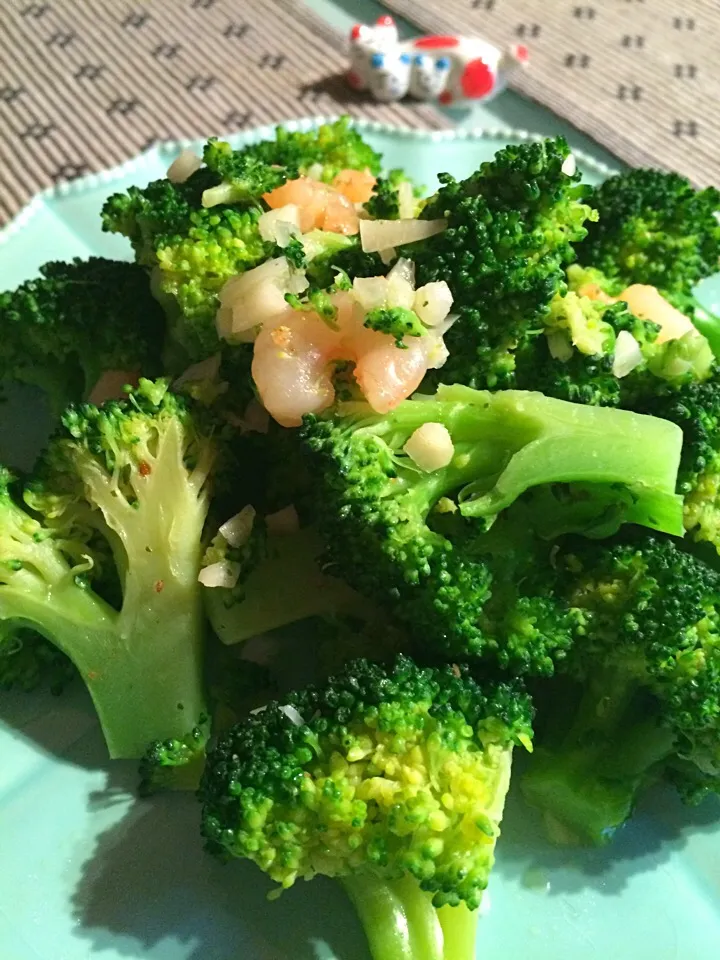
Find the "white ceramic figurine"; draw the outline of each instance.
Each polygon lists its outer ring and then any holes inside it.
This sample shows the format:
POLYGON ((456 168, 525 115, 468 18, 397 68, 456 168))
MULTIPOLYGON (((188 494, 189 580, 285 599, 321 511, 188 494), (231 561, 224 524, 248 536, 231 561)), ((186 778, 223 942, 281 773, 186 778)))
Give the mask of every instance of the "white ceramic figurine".
POLYGON ((468 100, 486 99, 504 88, 508 73, 519 66, 527 65, 528 51, 523 44, 512 45, 504 51, 481 39, 449 35, 429 35, 405 41, 399 41, 397 28, 391 16, 379 17, 374 25, 355 24, 350 33, 350 69, 347 75, 348 84, 359 90, 368 89, 376 99, 386 101, 399 100, 408 94, 419 100, 436 99, 446 105, 468 100))

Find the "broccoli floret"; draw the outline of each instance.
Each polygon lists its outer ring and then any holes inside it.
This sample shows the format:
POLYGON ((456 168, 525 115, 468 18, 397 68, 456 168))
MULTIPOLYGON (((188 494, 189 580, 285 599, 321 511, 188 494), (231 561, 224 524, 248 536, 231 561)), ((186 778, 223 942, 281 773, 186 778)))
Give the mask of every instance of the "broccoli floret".
POLYGON ((147 749, 141 759, 138 771, 139 778, 138 793, 140 797, 147 797, 166 790, 196 790, 201 780, 210 733, 209 717, 202 715, 197 725, 180 739, 155 740, 147 749))
POLYGON ((711 186, 697 192, 687 179, 677 174, 645 169, 634 169, 610 178, 594 189, 588 201, 599 214, 597 221, 589 225, 587 235, 576 247, 578 258, 581 263, 598 269, 609 278, 626 286, 633 283, 650 284, 657 288, 682 311, 695 284, 717 270, 720 256, 720 226, 715 215, 720 209, 720 192, 711 186))
POLYGON ((393 610, 423 641, 456 656, 483 656, 499 659, 503 667, 541 673, 551 672, 553 659, 569 642, 564 615, 543 588, 548 546, 536 556, 523 538, 517 544, 498 533, 493 547, 483 538, 492 520, 532 487, 549 484, 562 487, 561 495, 546 495, 540 509, 527 511, 539 534, 553 536, 570 529, 605 535, 626 521, 682 532, 681 501, 674 493, 682 433, 663 421, 624 412, 564 403, 535 394, 507 391, 491 394, 456 386, 439 388, 436 397, 405 401, 388 415, 377 415, 364 403, 341 404, 333 417, 307 417, 301 432, 314 482, 316 514, 333 570, 362 594, 393 610), (402 450, 415 430, 427 422, 446 426, 454 447, 450 463, 431 472, 422 472, 402 450))
POLYGON ((233 204, 253 202, 259 202, 262 196, 285 183, 290 173, 286 168, 266 162, 245 151, 234 151, 229 143, 211 138, 204 147, 203 159, 206 166, 220 181, 218 185, 203 191, 202 203, 205 208, 222 204, 233 204))
POLYGON ((555 696, 552 722, 534 755, 522 783, 525 798, 544 812, 551 835, 562 842, 607 843, 630 815, 642 789, 661 775, 668 764, 689 763, 706 786, 720 773, 720 634, 719 630, 720 576, 668 539, 646 538, 607 543, 586 541, 563 544, 556 553, 557 589, 581 615, 574 645, 561 669, 576 685, 555 696))
POLYGON ((208 507, 207 481, 215 450, 210 431, 202 429, 182 400, 167 393, 167 381, 145 381, 124 401, 110 402, 99 408, 87 404, 70 408, 63 417, 63 427, 51 443, 37 476, 24 490, 25 508, 14 495, 6 476, 0 493, 0 617, 4 632, 32 627, 71 659, 92 694, 111 757, 139 758, 150 741, 183 738, 206 710, 202 672, 203 624, 199 573, 202 550, 201 536, 208 507), (114 607, 95 587, 92 574, 97 561, 92 538, 102 536, 112 550, 122 589, 122 603, 114 607))
POLYGON ((14 628, 6 629, 6 624, 0 622, 0 690, 18 690, 30 692, 42 687, 54 694, 59 694, 76 678, 76 671, 68 657, 37 633, 30 629, 14 628))
POLYGON ((212 853, 252 860, 284 889, 320 873, 342 881, 364 926, 374 960, 470 960, 474 957, 475 917, 491 869, 509 778, 513 745, 530 746, 532 713, 528 697, 514 684, 479 686, 464 667, 421 668, 402 655, 389 668, 354 660, 322 689, 311 688, 292 694, 284 704, 274 702, 223 736, 209 757, 199 796, 203 804, 202 832, 212 853))
POLYGON ((276 128, 274 140, 263 141, 245 148, 242 152, 264 162, 288 168, 291 172, 302 175, 311 173, 315 178, 330 183, 340 171, 347 169, 366 170, 375 176, 380 172, 381 156, 364 141, 360 133, 353 127, 351 117, 345 116, 330 124, 323 124, 316 129, 292 132, 282 127, 276 128))
POLYGON ((40 267, 40 277, 25 282, 15 290, 0 294, 0 325, 4 333, 0 350, 0 379, 36 383, 48 392, 53 410, 58 416, 69 403, 87 399, 103 374, 110 371, 121 371, 131 378, 140 374, 152 377, 159 372, 164 323, 162 311, 152 296, 146 272, 134 264, 91 257, 88 261, 52 262, 40 267))
POLYGON ((539 390, 547 395, 576 402, 636 409, 664 392, 668 383, 674 390, 690 382, 700 382, 710 375, 714 367, 713 353, 705 337, 692 331, 679 338, 661 342, 659 325, 634 315, 625 301, 608 302, 604 294, 615 297, 621 292, 601 272, 571 265, 567 272, 570 289, 566 294, 553 297, 545 323, 545 336, 536 338, 532 350, 526 350, 518 359, 516 382, 524 389, 539 390), (630 359, 629 370, 624 367, 623 352, 630 359))
MULTIPOLYGON (((202 360, 219 348, 215 323, 219 292, 227 280, 261 263, 273 254, 274 245, 261 238, 257 222, 265 208, 261 195, 291 178, 311 171, 314 176, 329 182, 343 168, 379 170, 380 159, 345 118, 314 130, 294 133, 278 127, 275 139, 232 151, 227 143, 211 139, 203 152, 206 165, 180 184, 165 179, 154 181, 145 188, 130 187, 127 193, 110 196, 103 208, 103 230, 125 234, 132 242, 138 263, 152 270, 155 294, 163 304, 171 325, 170 338, 192 360, 202 360)), ((356 239, 339 236, 338 244, 319 256, 315 271, 330 271, 326 283, 311 277, 314 284, 323 288, 332 284, 332 259, 345 246, 360 249, 356 239)))
POLYGON ((586 236, 585 221, 594 215, 584 199, 588 189, 578 184, 579 175, 562 172, 570 150, 562 137, 554 140, 506 147, 467 179, 459 182, 447 174, 440 174, 441 188, 423 207, 422 219, 446 218, 447 230, 399 252, 415 261, 417 285, 444 280, 450 285, 459 319, 444 337, 451 354, 440 375, 443 382, 459 382, 475 387, 513 386, 516 359, 541 333, 553 296, 566 292, 565 265, 576 258, 571 245, 586 236))
POLYGON ((402 342, 405 336, 414 337, 423 336, 426 332, 426 328, 413 310, 403 307, 393 307, 389 308, 376 308, 371 310, 365 315, 364 326, 382 333, 395 337, 396 346, 403 349, 406 345, 402 342))

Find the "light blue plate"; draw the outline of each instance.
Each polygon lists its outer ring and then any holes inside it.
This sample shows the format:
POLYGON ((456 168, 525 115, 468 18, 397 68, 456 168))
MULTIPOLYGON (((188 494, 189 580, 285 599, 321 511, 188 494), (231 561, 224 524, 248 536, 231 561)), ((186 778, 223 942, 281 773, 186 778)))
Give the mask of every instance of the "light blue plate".
MULTIPOLYGON (((258 870, 246 864, 219 865, 200 850, 197 803, 188 796, 169 796, 142 803, 131 799, 136 780, 134 764, 108 762, 87 696, 78 690, 59 699, 38 695, 0 695, 0 960, 311 960, 315 958, 369 960, 361 931, 345 896, 328 881, 301 884, 272 904, 264 899, 269 887, 258 870)), ((711 801, 695 810, 683 809, 670 793, 653 793, 610 850, 585 852, 556 851, 543 841, 536 817, 511 796, 478 939, 478 958, 492 960, 716 960, 720 952, 720 805, 711 801)), ((0 237, 0 289, 33 276, 43 261, 95 254, 130 257, 124 241, 101 233, 98 212, 107 194, 163 175, 179 145, 157 148, 123 167, 64 186, 39 197, 0 237)), ((363 129, 391 166, 403 166, 431 188, 438 169, 464 175, 506 143, 529 135, 508 130, 430 134, 396 131, 370 124, 363 129)), ((39 427, 24 402, 1 411, 0 458, 26 447, 39 427)), ((609 169, 579 155, 587 179, 596 183, 609 169)), ((268 129, 230 138, 237 144, 269 134, 268 129)), ((718 297, 714 283, 704 297, 710 306, 718 297)))

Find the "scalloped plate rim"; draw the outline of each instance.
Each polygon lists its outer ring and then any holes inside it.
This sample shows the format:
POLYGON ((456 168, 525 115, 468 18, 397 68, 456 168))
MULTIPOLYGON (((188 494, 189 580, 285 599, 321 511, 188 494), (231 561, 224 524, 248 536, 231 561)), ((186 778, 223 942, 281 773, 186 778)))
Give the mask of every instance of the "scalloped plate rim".
MULTIPOLYGON (((151 157, 173 154, 205 142, 206 137, 162 141, 117 165, 48 187, 40 191, 6 224, 0 230, 0 247, 30 224, 45 203, 77 194, 100 185, 109 185, 127 175, 141 169, 151 157)), ((498 139, 539 142, 547 138, 527 130, 507 126, 464 128, 453 128, 434 130, 407 127, 359 118, 351 118, 353 127, 359 130, 433 142, 498 139)), ((223 134, 241 145, 272 137, 277 126, 281 125, 293 132, 312 129, 322 124, 337 121, 341 114, 317 115, 282 121, 223 134)), ((605 177, 618 170, 598 160, 581 150, 573 149, 573 154, 582 166, 605 177)))

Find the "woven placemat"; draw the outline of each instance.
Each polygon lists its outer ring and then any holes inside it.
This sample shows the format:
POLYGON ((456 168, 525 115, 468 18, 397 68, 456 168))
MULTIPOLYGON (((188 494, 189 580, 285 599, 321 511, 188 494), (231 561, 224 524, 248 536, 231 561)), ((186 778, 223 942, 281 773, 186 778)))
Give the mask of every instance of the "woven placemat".
POLYGON ((3 0, 0 30, 0 223, 15 214, 36 192, 52 184, 112 166, 161 140, 206 136, 305 115, 347 113, 398 125, 436 129, 450 125, 431 104, 375 104, 350 91, 341 76, 346 67, 344 38, 297 0, 157 0, 143 5, 107 0, 3 0))
POLYGON ((720 2, 712 0, 497 0, 384 0, 385 6, 428 32, 479 35, 498 45, 523 42, 531 49, 531 67, 516 74, 511 85, 520 93, 547 106, 632 165, 657 166, 682 172, 697 184, 720 183, 720 118, 717 107, 720 97, 720 2))

